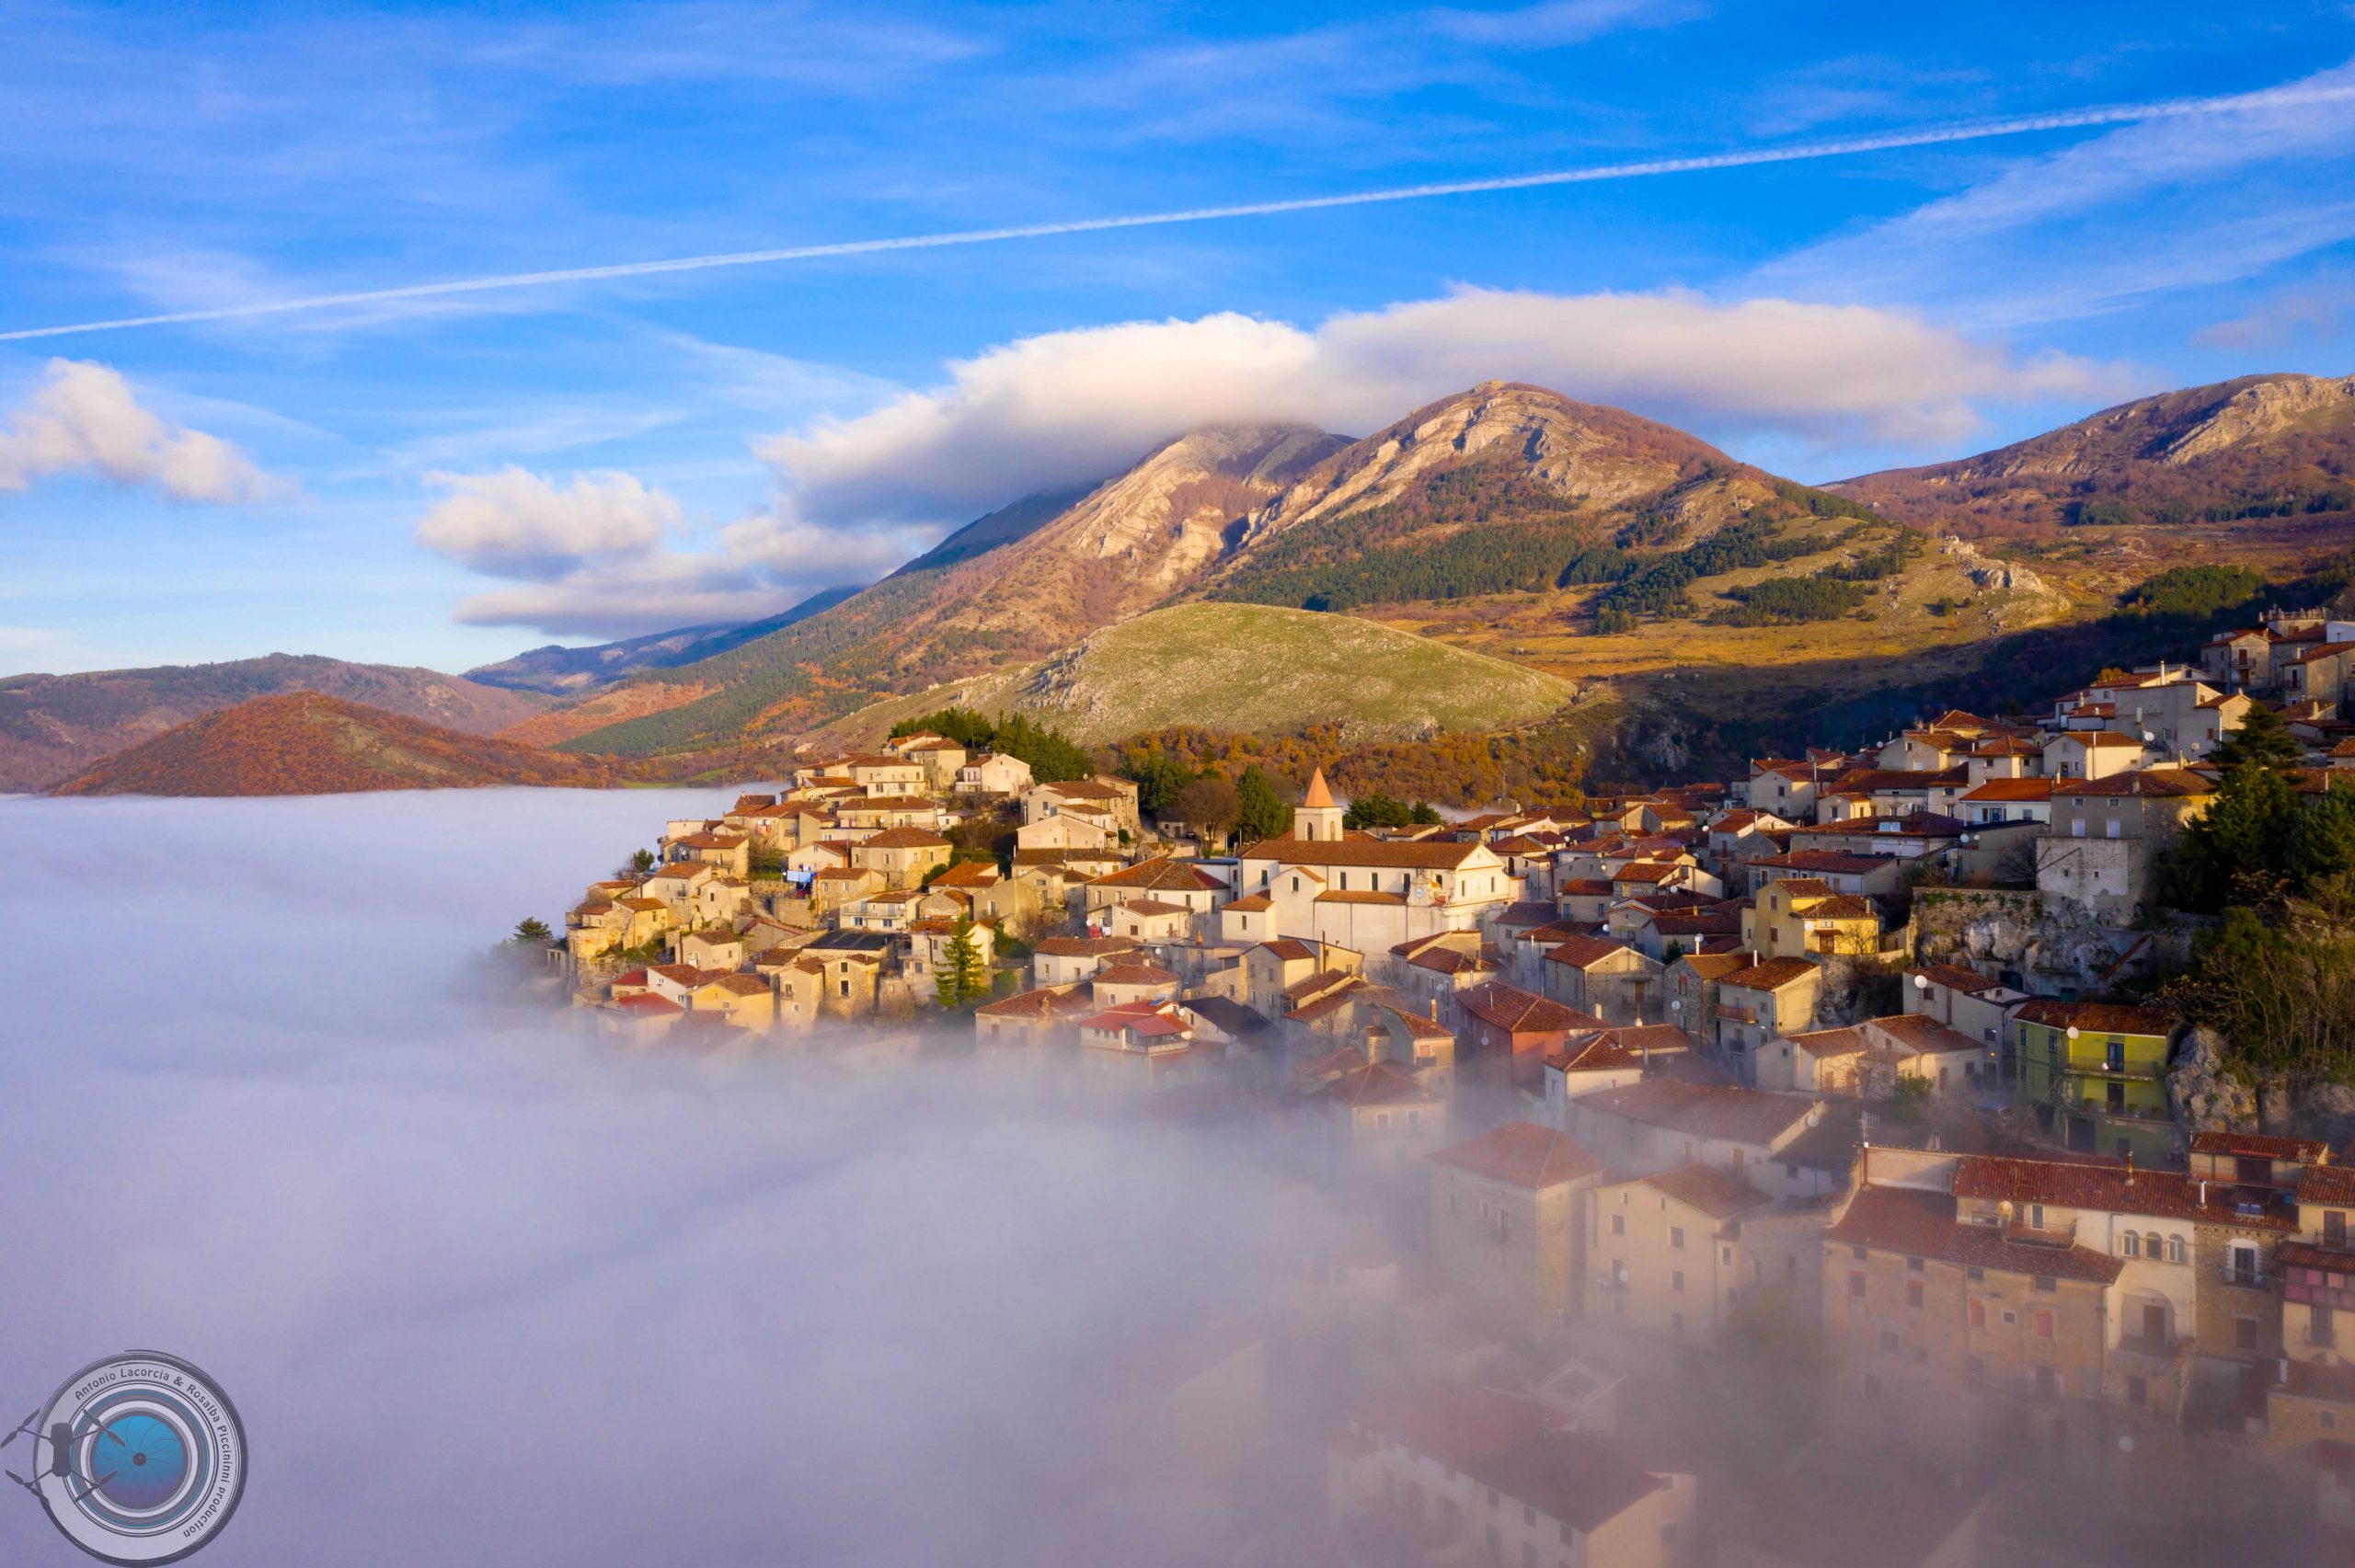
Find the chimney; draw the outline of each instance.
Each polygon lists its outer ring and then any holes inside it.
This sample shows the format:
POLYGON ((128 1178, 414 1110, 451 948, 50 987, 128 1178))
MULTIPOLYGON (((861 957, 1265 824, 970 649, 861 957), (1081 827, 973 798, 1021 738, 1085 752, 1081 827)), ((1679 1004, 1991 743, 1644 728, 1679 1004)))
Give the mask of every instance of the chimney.
POLYGON ((2133 1185, 2134 1175, 2134 1162, 2132 1150, 2131 1145, 2125 1155, 2125 1169, 2124 1185, 2130 1187, 2133 1185))
POLYGON ((2208 1181, 2204 1177, 2199 1184, 2198 1199, 2200 1206, 2204 1208, 2207 1203, 2207 1197, 2208 1181))

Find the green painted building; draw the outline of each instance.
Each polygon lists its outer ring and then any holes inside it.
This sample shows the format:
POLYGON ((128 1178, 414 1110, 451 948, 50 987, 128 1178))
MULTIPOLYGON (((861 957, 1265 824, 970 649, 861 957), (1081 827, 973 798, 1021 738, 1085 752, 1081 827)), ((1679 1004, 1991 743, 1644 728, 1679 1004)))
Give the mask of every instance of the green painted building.
POLYGON ((2074 1150, 2126 1156, 2149 1166, 2172 1163, 2177 1153, 2177 1134, 2166 1089, 2170 1034, 2177 1023, 2172 1014, 2148 1007, 2046 999, 2027 1002, 2013 1014, 2019 1096, 2057 1140, 2074 1150))

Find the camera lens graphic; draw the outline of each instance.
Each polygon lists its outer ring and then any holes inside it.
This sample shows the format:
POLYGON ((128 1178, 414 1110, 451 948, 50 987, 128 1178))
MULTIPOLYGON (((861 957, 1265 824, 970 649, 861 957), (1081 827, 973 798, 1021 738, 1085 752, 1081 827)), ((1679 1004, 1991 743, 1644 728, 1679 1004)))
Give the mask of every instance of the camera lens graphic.
POLYGON ((174 1562, 198 1550, 220 1533, 241 1499, 247 1469, 243 1426, 226 1395, 201 1370, 175 1357, 134 1351, 91 1365, 66 1381, 37 1421, 47 1451, 37 1490, 53 1523, 81 1550, 109 1563, 141 1564, 174 1562))

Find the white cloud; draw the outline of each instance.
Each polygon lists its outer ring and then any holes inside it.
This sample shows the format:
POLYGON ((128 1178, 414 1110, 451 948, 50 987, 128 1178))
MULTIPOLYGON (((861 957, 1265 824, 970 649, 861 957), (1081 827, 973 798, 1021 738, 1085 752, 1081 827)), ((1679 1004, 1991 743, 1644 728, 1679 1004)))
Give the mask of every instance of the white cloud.
POLYGON ((626 474, 603 473, 577 476, 563 489, 546 477, 511 465, 495 473, 473 475, 435 473, 427 478, 450 493, 428 511, 418 529, 418 540, 428 547, 488 575, 535 579, 556 578, 595 559, 647 553, 685 526, 677 500, 626 474))
POLYGON ((551 635, 617 637, 694 624, 743 622, 775 612, 818 589, 879 577, 929 542, 918 532, 819 528, 776 513, 755 514, 722 528, 707 545, 680 548, 693 534, 679 501, 628 474, 605 472, 573 476, 569 485, 512 466, 488 475, 429 476, 449 493, 428 511, 417 529, 420 544, 477 571, 523 584, 471 596, 461 602, 454 617, 462 624, 527 626, 551 635))
POLYGON ((2072 397, 2120 389, 2120 372, 2060 355, 2022 360, 1901 311, 1764 299, 1723 303, 1683 292, 1572 295, 1465 288, 1442 298, 1336 316, 1313 329, 1226 312, 1191 321, 1140 322, 1039 335, 950 364, 945 385, 904 395, 860 418, 825 421, 760 443, 759 452, 779 469, 800 515, 821 523, 874 520, 957 521, 1028 491, 1112 473, 1160 441, 1207 422, 1293 419, 1361 435, 1432 399, 1492 378, 1530 381, 1585 400, 1621 405, 1722 440, 1755 433, 1806 441, 1950 441, 1979 428, 1974 403, 2072 397))
POLYGON ((23 492, 41 478, 91 473, 125 486, 154 485, 177 500, 228 505, 281 498, 292 487, 266 475, 235 445, 213 434, 170 424, 141 404, 128 382, 118 372, 96 362, 51 360, 42 383, 0 434, 0 492, 23 492))

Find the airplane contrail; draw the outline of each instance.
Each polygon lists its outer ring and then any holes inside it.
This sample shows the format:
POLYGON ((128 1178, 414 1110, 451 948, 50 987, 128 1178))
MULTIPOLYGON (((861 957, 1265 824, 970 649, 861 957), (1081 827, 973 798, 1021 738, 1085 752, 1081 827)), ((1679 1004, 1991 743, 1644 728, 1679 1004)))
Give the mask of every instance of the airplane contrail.
POLYGON ((2091 107, 1714 154, 1224 205, 511 274, 312 296, 0 332, 0 341, 270 315, 325 308, 547 285, 1288 213, 1399 201, 1778 164, 2066 130, 2355 100, 2355 84, 2277 87, 2250 93, 2091 107))

